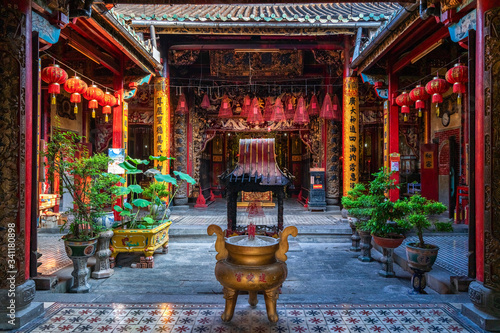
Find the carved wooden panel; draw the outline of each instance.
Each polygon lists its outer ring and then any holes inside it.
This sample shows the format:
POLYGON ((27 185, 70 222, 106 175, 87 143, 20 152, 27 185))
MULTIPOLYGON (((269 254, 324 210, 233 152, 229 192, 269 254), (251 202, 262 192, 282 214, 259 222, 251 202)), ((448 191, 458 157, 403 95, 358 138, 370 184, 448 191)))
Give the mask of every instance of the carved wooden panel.
POLYGON ((484 233, 485 237, 484 262, 484 286, 500 291, 500 37, 497 32, 500 31, 500 7, 489 11, 485 15, 485 29, 486 33, 485 42, 486 51, 485 54, 485 82, 484 87, 485 109, 485 119, 484 123, 485 133, 485 207, 484 233))

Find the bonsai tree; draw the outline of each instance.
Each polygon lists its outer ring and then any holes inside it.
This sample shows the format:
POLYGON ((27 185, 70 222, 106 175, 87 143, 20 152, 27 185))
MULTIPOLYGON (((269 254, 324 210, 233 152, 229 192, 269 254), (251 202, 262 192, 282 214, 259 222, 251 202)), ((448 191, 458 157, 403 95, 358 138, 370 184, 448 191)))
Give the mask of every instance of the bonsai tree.
POLYGON ((344 207, 348 210, 349 214, 357 219, 356 228, 360 230, 365 230, 365 225, 367 221, 372 217, 373 209, 372 198, 365 186, 365 185, 358 183, 352 189, 347 192, 347 196, 342 197, 341 201, 344 207))
POLYGON ((446 211, 446 206, 442 203, 429 200, 419 195, 412 195, 409 199, 401 200, 395 204, 397 210, 401 211, 405 214, 400 219, 401 223, 407 224, 411 227, 415 228, 419 241, 419 242, 413 245, 420 248, 428 248, 429 246, 424 242, 423 233, 424 230, 430 228, 432 225, 428 217, 430 215, 437 215, 446 211))
POLYGON ((197 182, 190 176, 182 172, 174 171, 174 177, 168 174, 164 174, 160 173, 161 163, 173 158, 162 156, 150 156, 149 159, 153 161, 158 161, 158 166, 147 170, 144 175, 154 178, 154 182, 148 187, 147 196, 142 195, 150 200, 139 198, 139 194, 143 193, 144 189, 137 183, 137 174, 144 173, 137 167, 142 164, 147 165, 149 161, 127 157, 125 162, 118 164, 125 169, 126 173, 132 175, 132 184, 127 186, 116 186, 112 189, 116 195, 131 195, 131 202, 124 202, 123 206, 115 205, 114 210, 127 219, 131 229, 137 228, 141 229, 152 228, 159 223, 163 223, 169 207, 179 187, 176 179, 185 180, 192 185, 197 182), (157 219, 155 205, 161 205, 164 197, 169 197, 163 214, 157 223, 157 219), (139 215, 141 208, 149 207, 149 214, 139 221, 139 215), (175 187, 174 193, 170 195, 171 191, 167 190, 169 186, 175 187))
POLYGON ((374 174, 375 178, 370 182, 369 189, 369 194, 373 208, 370 220, 367 222, 366 227, 373 234, 379 237, 387 238, 391 238, 402 234, 411 228, 409 222, 401 218, 406 212, 397 204, 399 200, 395 202, 393 202, 386 197, 389 190, 398 188, 398 184, 395 184, 395 180, 391 178, 392 172, 388 172, 381 168, 378 172, 374 174))
POLYGON ((80 144, 82 137, 72 132, 67 132, 55 127, 51 139, 43 153, 47 160, 46 164, 49 168, 49 177, 52 181, 57 174, 61 180, 60 194, 68 192, 73 200, 73 207, 68 212, 71 216, 65 224, 60 227, 62 232, 69 222, 69 232, 65 239, 70 240, 85 241, 96 237, 99 228, 94 225, 94 221, 105 213, 104 209, 112 204, 115 199, 110 188, 119 181, 121 177, 106 172, 110 159, 105 155, 101 153, 90 155, 85 145, 80 144))

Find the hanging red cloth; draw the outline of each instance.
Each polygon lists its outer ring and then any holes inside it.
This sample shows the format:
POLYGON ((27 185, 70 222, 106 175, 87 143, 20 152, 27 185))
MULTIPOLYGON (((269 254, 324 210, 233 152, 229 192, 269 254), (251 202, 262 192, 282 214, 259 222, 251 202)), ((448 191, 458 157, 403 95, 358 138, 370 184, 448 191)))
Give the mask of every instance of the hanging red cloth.
POLYGON ((305 124, 309 123, 309 116, 306 110, 304 98, 300 97, 297 103, 297 106, 295 112, 294 118, 294 122, 298 124, 305 124))
POLYGON ((248 114, 247 122, 251 124, 258 124, 263 122, 263 115, 262 117, 261 108, 258 99, 255 97, 252 101, 250 110, 248 114))
POLYGON ((224 95, 222 99, 221 105, 219 111, 218 117, 221 118, 231 118, 233 115, 230 101, 227 95, 224 95))
POLYGON ((271 99, 271 97, 267 97, 266 99, 264 111, 263 116, 263 120, 266 121, 271 121, 272 116, 273 112, 273 107, 271 99))
POLYGON ((287 120, 289 119, 293 119, 295 114, 295 111, 293 103, 293 98, 294 97, 290 96, 286 99, 285 106, 285 116, 287 120))
POLYGON ((330 95, 327 93, 324 98, 322 107, 320 113, 320 117, 326 119, 333 119, 334 117, 333 112, 333 108, 331 100, 330 95))
POLYGON ((310 101, 308 108, 308 112, 309 116, 314 116, 319 115, 320 109, 320 107, 317 98, 315 94, 313 94, 310 101))
POLYGON ((204 109, 207 109, 211 106, 209 98, 207 94, 204 94, 203 99, 200 105, 200 107, 204 109))
POLYGON ((263 217, 265 217, 264 211, 263 210, 262 203, 259 201, 253 201, 249 203, 246 210, 248 213, 248 218, 263 217))
POLYGON ((282 121, 286 121, 286 119, 282 102, 281 103, 281 98, 278 97, 275 102, 273 109, 273 113, 271 117, 271 121, 276 122, 282 121))

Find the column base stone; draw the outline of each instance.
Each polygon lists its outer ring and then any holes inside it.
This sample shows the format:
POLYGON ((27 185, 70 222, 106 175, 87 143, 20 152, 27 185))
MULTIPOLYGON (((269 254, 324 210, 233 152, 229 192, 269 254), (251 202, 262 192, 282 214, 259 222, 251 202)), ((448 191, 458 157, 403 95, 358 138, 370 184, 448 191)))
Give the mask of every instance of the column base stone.
POLYGON ((471 303, 462 304, 461 312, 465 316, 481 328, 481 329, 492 332, 500 332, 500 318, 496 317, 485 312, 479 309, 471 303))

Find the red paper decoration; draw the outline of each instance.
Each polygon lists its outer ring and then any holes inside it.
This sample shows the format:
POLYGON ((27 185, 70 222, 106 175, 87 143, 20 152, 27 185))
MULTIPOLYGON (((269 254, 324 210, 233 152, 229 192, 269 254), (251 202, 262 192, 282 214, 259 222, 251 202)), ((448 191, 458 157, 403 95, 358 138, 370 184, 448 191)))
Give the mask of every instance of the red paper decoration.
POLYGON ((186 98, 183 92, 179 97, 177 106, 175 112, 179 114, 187 114, 188 112, 188 108, 186 98))
POLYGON ((60 93, 60 84, 64 84, 68 78, 67 72, 58 66, 60 65, 53 64, 43 69, 41 75, 41 79, 45 82, 49 84, 48 91, 49 94, 52 94, 51 104, 56 104, 56 99, 55 95, 60 93))
POLYGON ((233 115, 231 105, 231 103, 227 95, 224 95, 222 99, 219 111, 218 117, 221 118, 231 118, 233 115))
POLYGON ((64 89, 69 93, 71 94, 70 101, 71 103, 75 103, 74 109, 74 113, 77 114, 78 112, 78 108, 77 103, 81 103, 81 94, 86 93, 84 92, 88 89, 88 85, 77 76, 74 76, 66 81, 64 85, 64 89))
POLYGON ((320 107, 317 98, 315 94, 313 94, 310 101, 308 108, 308 113, 310 116, 314 116, 319 115, 320 109, 320 107))
POLYGON ((300 97, 297 103, 297 106, 295 112, 294 118, 294 122, 298 124, 305 124, 309 123, 309 116, 306 109, 305 102, 303 97, 300 97))
POLYGON ((439 107, 439 103, 443 102, 442 94, 446 92, 449 88, 448 83, 443 79, 438 78, 440 77, 434 77, 434 79, 427 83, 425 87, 426 92, 432 96, 432 103, 436 103, 436 113, 438 117, 440 112, 439 107))
POLYGON ((261 108, 258 100, 255 96, 252 102, 251 107, 248 115, 247 122, 251 124, 258 124, 263 122, 263 117, 261 112, 261 108))
POLYGON ((271 121, 275 122, 286 121, 286 117, 284 111, 283 105, 281 101, 281 98, 278 97, 275 102, 273 109, 273 113, 271 117, 271 121))
MULTIPOLYGON (((204 94, 203 99, 200 105, 200 107, 204 109, 207 109, 211 106, 209 98, 207 94, 204 94)), ((232 115, 232 112, 231 113, 232 115)))
POLYGON ((405 90, 403 93, 399 95, 396 99, 396 104, 400 106, 401 106, 401 113, 403 113, 404 117, 404 121, 407 121, 407 117, 410 111, 409 104, 410 106, 411 100, 409 95, 405 90))
POLYGON ((95 109, 98 108, 98 105, 101 100, 104 96, 104 92, 99 88, 95 85, 93 84, 92 86, 88 87, 88 88, 84 93, 83 95, 85 99, 89 100, 89 104, 88 107, 93 110, 92 111, 92 118, 95 118, 95 109))
POLYGON ((240 115, 241 117, 245 118, 249 116, 250 108, 251 110, 251 105, 252 101, 248 95, 247 94, 244 98, 242 107, 242 111, 240 115))
POLYGON ((271 97, 267 97, 266 99, 263 116, 263 120, 266 121, 271 121, 272 116, 273 112, 273 107, 271 99, 271 97))
POLYGON ((293 102, 293 98, 294 97, 290 96, 286 99, 285 106, 285 116, 287 120, 289 119, 293 119, 295 114, 295 112, 293 102))
POLYGON ((329 94, 327 93, 324 98, 322 107, 320 113, 320 118, 329 119, 331 119, 330 120, 334 118, 333 112, 333 108, 331 99, 329 94))
POLYGON ((337 96, 338 95, 334 95, 332 103, 333 113, 333 120, 340 121, 342 117, 341 112, 339 105, 339 100, 337 96))
POLYGON ((105 122, 108 122, 108 115, 111 114, 111 107, 115 106, 116 104, 116 98, 108 92, 106 91, 104 95, 100 101, 99 100, 99 105, 103 106, 103 114, 105 114, 105 122))
POLYGON ((430 97, 425 90, 425 88, 420 85, 418 85, 413 89, 411 90, 409 95, 411 100, 415 102, 415 106, 418 110, 418 117, 422 117, 422 111, 425 107, 425 100, 426 100, 430 97))
POLYGON ((460 63, 456 63, 454 67, 448 70, 445 77, 447 81, 453 85, 453 92, 458 94, 457 99, 457 104, 461 106, 461 94, 466 93, 466 87, 464 83, 468 82, 468 67, 460 63))

